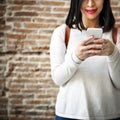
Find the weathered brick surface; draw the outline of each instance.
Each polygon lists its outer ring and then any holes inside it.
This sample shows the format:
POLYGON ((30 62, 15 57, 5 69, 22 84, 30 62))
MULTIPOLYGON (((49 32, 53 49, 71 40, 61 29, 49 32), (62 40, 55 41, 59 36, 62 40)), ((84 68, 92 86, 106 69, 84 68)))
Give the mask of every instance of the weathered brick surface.
MULTIPOLYGON (((0 120, 54 120, 54 108, 56 99, 56 95, 58 91, 58 87, 54 84, 51 78, 50 70, 49 49, 50 39, 54 28, 63 23, 64 23, 69 6, 69 1, 67 0, 9 0, 0 0, 0 120)), ((111 0, 111 3, 115 17, 116 21, 116 26, 120 27, 120 0, 111 0)))

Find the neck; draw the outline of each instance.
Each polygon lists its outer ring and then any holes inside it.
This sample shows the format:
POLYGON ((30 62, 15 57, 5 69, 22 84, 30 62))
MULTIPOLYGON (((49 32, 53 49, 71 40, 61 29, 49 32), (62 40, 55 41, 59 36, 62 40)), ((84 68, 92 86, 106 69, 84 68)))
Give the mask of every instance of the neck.
POLYGON ((83 25, 84 23, 85 28, 99 28, 100 27, 99 22, 99 20, 95 20, 97 19, 93 20, 83 20, 83 25))

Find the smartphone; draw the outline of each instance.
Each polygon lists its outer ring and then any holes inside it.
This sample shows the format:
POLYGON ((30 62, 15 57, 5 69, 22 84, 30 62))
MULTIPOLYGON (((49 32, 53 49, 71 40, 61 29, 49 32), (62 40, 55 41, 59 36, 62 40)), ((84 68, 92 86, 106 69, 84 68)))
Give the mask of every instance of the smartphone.
POLYGON ((101 38, 103 33, 103 29, 101 28, 88 28, 87 31, 87 36, 89 36, 93 35, 95 39, 96 38, 101 38))
MULTIPOLYGON (((88 28, 86 32, 87 34, 87 36, 89 36, 93 35, 95 39, 96 38, 101 38, 103 33, 103 29, 101 28, 88 28)), ((91 40, 87 42, 86 45, 92 44, 93 42, 93 40, 91 40)))

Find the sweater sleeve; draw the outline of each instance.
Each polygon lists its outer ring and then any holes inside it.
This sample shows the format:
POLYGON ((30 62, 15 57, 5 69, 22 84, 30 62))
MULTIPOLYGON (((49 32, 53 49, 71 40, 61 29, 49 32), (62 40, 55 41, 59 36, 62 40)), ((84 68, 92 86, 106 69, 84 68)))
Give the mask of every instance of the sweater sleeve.
POLYGON ((113 55, 108 56, 107 60, 108 62, 108 66, 111 79, 114 85, 117 89, 120 89, 120 29, 118 29, 117 37, 117 41, 116 46, 113 53, 111 54, 113 55))
POLYGON ((51 38, 50 49, 50 56, 51 72, 52 78, 55 83, 56 84, 60 86, 61 86, 68 82, 73 75, 74 75, 78 68, 80 63, 82 62, 76 57, 74 53, 73 53, 66 58, 68 59, 65 59, 66 52, 65 39, 65 26, 67 25, 62 25, 55 29, 51 38))

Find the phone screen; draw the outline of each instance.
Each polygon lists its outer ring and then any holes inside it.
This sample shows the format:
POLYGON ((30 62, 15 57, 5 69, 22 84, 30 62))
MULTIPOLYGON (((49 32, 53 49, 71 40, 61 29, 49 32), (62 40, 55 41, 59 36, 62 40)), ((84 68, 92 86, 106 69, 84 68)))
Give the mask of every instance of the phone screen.
POLYGON ((93 35, 95 39, 96 38, 101 38, 103 33, 103 29, 101 28, 88 28, 87 31, 87 36, 89 36, 93 35))

